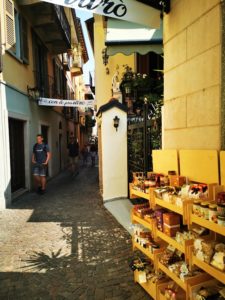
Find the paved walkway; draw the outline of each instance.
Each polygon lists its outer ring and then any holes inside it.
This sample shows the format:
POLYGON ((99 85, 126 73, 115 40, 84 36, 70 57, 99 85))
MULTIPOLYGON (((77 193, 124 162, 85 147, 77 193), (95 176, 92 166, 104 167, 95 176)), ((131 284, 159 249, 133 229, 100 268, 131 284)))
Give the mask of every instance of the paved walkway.
POLYGON ((129 234, 107 211, 102 204, 98 189, 98 181, 97 168, 86 167, 81 169, 80 173, 74 180, 66 172, 49 182, 47 194, 41 196, 31 193, 24 195, 10 208, 0 213, 0 300, 76 300, 80 299, 91 300, 150 299, 139 285, 133 283, 133 275, 128 266, 133 254, 131 248, 131 239, 129 234))

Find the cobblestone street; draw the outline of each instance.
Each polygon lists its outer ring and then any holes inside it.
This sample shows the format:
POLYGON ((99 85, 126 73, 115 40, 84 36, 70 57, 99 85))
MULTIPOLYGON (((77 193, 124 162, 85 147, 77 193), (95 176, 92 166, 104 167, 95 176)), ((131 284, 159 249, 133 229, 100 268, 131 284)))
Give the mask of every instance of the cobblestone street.
POLYGON ((129 263, 133 256, 130 236, 105 209, 102 205, 98 189, 98 168, 81 168, 80 173, 76 178, 72 179, 67 171, 48 183, 47 194, 39 196, 35 193, 28 193, 20 197, 11 208, 0 213, 0 300, 36 300, 40 299, 47 300, 62 300, 67 299, 72 300, 85 299, 89 300, 113 299, 117 300, 124 299, 150 299, 138 284, 134 284, 132 272, 129 268, 129 263))

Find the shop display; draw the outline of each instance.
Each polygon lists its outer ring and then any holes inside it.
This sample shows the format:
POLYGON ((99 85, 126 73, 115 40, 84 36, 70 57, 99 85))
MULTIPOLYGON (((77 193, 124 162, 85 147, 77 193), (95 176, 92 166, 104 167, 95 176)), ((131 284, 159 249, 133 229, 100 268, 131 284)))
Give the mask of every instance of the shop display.
POLYGON ((154 240, 152 236, 151 232, 142 226, 138 225, 133 225, 133 229, 134 235, 133 234, 134 241, 140 245, 142 247, 149 250, 153 254, 155 250, 160 248, 160 245, 156 242, 154 240))
POLYGON ((155 211, 150 208, 149 203, 145 204, 142 204, 136 205, 135 204, 133 210, 136 215, 141 218, 146 218, 144 219, 150 220, 154 218, 155 218, 155 211))
POLYGON ((186 177, 177 175, 170 175, 169 178, 170 186, 178 187, 183 186, 186 182, 187 181, 186 177))
POLYGON ((216 200, 217 204, 221 205, 225 204, 225 192, 219 192, 216 197, 216 200))
POLYGON ((181 300, 185 299, 185 295, 183 290, 174 282, 170 282, 161 292, 166 300, 181 300))
MULTIPOLYGON (((209 184, 193 182, 188 182, 188 178, 174 174, 167 176, 159 173, 149 172, 146 177, 141 175, 132 182, 132 189, 136 183, 137 190, 148 191, 148 197, 149 205, 140 206, 136 206, 133 211, 133 221, 143 225, 141 229, 138 225, 134 232, 134 246, 152 261, 150 272, 147 270, 139 270, 138 274, 135 278, 149 294, 154 300, 163 300, 167 299, 180 300, 199 300, 224 299, 220 292, 224 289, 220 286, 220 290, 205 286, 204 283, 215 278, 225 284, 225 248, 225 244, 218 241, 224 241, 221 237, 225 235, 222 226, 225 226, 225 192, 222 192, 213 194, 213 184, 209 184), (169 277, 170 283, 165 282, 158 292, 156 286, 148 284, 151 278, 156 276, 152 274, 162 274, 169 277), (220 236, 214 235, 213 232, 219 234, 220 236), (140 273, 144 271, 145 275, 140 273), (217 243, 214 239, 218 239, 217 243)), ((143 197, 143 194, 137 192, 138 197, 143 197)), ((221 186, 216 190, 221 191, 221 186)), ((194 180, 195 176, 189 176, 194 180)))
POLYGON ((207 286, 203 286, 199 288, 194 297, 195 300, 221 300, 225 299, 225 290, 224 286, 220 283, 219 282, 215 282, 214 284, 207 286))
POLYGON ((165 175, 157 173, 153 173, 151 172, 147 173, 147 176, 145 176, 143 172, 134 172, 133 175, 133 180, 132 182, 133 188, 139 191, 141 191, 145 193, 149 193, 149 188, 157 187, 161 187, 169 185, 169 179, 167 175, 165 175))
POLYGON ((160 256, 159 261, 164 265, 168 267, 169 266, 179 261, 183 261, 184 255, 179 251, 169 246, 168 246, 166 250, 160 256))
POLYGON ((179 215, 175 213, 163 213, 163 232, 169 236, 173 238, 180 229, 180 215, 179 215))
POLYGON ((157 209, 159 210, 155 210, 156 223, 157 229, 163 232, 163 213, 167 212, 166 211, 165 209, 157 209))
POLYGON ((199 238, 194 241, 194 254, 196 258, 209 264, 213 266, 222 271, 224 271, 225 267, 225 244, 216 242, 217 241, 210 241, 199 238))
POLYGON ((215 204, 209 204, 209 221, 212 222, 217 223, 218 214, 219 214, 218 210, 217 209, 217 205, 215 204))
POLYGON ((194 240, 196 238, 197 234, 195 232, 191 231, 185 231, 183 232, 176 232, 175 240, 180 244, 183 245, 185 244, 185 241, 192 240, 194 240))

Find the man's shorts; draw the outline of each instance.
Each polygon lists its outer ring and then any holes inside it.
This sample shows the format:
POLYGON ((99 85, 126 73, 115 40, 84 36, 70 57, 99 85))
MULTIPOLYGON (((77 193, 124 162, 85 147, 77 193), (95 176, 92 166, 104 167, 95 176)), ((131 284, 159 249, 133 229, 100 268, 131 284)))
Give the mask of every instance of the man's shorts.
POLYGON ((77 164, 78 162, 78 156, 73 157, 71 156, 69 157, 70 161, 70 164, 77 164))
POLYGON ((42 164, 35 164, 33 168, 33 175, 36 176, 46 176, 46 174, 47 166, 42 164))

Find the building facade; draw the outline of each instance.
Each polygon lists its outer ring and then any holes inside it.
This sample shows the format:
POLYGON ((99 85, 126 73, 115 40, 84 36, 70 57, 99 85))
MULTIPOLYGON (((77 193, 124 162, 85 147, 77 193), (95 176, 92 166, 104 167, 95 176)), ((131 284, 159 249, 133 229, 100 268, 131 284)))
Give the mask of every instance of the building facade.
POLYGON ((186 149, 215 149, 219 150, 224 144, 224 117, 222 111, 224 111, 224 101, 221 96, 222 86, 222 54, 224 50, 223 44, 224 34, 222 31, 224 6, 223 1, 215 0, 204 1, 172 0, 170 13, 164 16, 164 115, 163 148, 186 149))
POLYGON ((0 209, 4 209, 21 193, 32 188, 32 167, 31 163, 32 147, 36 140, 36 134, 43 133, 44 141, 49 144, 52 155, 48 168, 48 177, 53 177, 67 166, 67 145, 69 136, 73 135, 80 140, 82 135, 81 129, 85 124, 80 123, 83 112, 76 108, 44 107, 39 106, 37 99, 38 95, 45 98, 64 99, 84 99, 84 89, 81 77, 82 73, 82 63, 88 60, 87 52, 81 30, 80 24, 76 17, 74 10, 56 5, 40 2, 34 5, 22 6, 18 5, 16 1, 5 0, 0 3, 1 33, 1 62, 0 85, 1 125, 0 136, 2 140, 0 154, 3 165, 0 171, 0 209))

